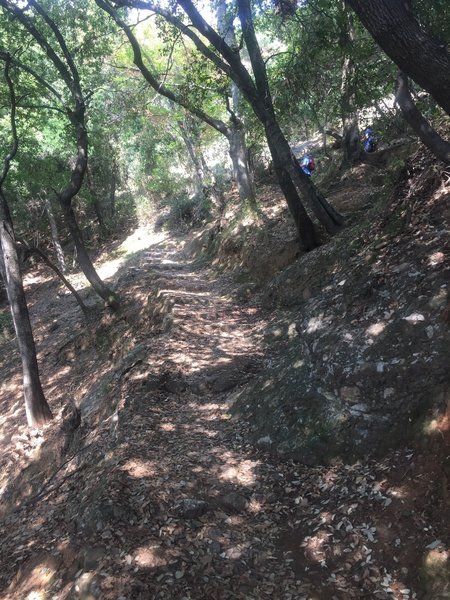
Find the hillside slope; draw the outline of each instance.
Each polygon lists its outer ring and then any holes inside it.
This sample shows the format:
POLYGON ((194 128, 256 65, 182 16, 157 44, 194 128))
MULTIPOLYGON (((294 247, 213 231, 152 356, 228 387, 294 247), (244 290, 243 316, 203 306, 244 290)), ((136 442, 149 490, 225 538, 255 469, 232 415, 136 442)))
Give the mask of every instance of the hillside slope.
MULTIPOLYGON (((448 319, 450 269, 449 254, 450 194, 447 174, 425 154, 418 152, 410 160, 393 192, 386 197, 372 197, 372 202, 345 231, 318 250, 295 262, 272 280, 262 294, 263 305, 270 310, 271 325, 266 334, 270 368, 233 397, 234 411, 252 423, 255 439, 263 438, 278 451, 314 463, 338 456, 350 457, 380 453, 387 448, 412 439, 419 432, 428 431, 434 418, 445 413, 450 396, 450 331, 448 319)), ((347 182, 347 198, 356 192, 347 182)))
MULTIPOLYGON (((450 554, 448 466, 449 421, 441 394, 446 390, 448 249, 448 186, 445 174, 424 156, 419 170, 405 174, 392 198, 385 188, 388 173, 365 164, 337 184, 334 199, 346 212, 350 226, 333 241, 307 256, 298 256, 294 231, 278 194, 271 185, 261 191, 261 214, 228 219, 196 237, 139 229, 121 244, 107 249, 97 266, 124 301, 119 317, 101 310, 78 274, 72 277, 94 313, 86 323, 74 301, 41 267, 25 277, 44 387, 57 418, 41 432, 26 429, 20 385, 20 366, 13 337, 7 331, 1 340, 0 503, 0 598, 7 600, 35 600, 252 599, 314 600, 447 598, 450 554), (400 445, 397 413, 404 426, 413 415, 435 416, 418 437, 408 428, 409 446, 400 445), (81 426, 71 415, 72 402, 81 410, 81 426), (421 394, 408 397, 416 412, 408 412, 406 390, 421 394), (380 456, 384 446, 395 442, 397 447, 380 456), (394 373, 405 378, 402 387, 394 378, 394 373), (361 357, 372 369, 361 369, 361 357), (306 411, 303 424, 298 409, 306 411)), ((2 322, 6 322, 7 308, 2 304, 2 322)))

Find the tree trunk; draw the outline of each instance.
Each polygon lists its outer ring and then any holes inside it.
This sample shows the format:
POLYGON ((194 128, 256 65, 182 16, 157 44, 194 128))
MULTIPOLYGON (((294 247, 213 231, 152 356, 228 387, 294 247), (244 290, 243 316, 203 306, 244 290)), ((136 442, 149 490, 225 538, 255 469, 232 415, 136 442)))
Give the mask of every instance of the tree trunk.
POLYGON ((206 187, 204 179, 204 173, 202 164, 198 157, 189 129, 188 125, 179 119, 178 123, 183 140, 194 168, 195 178, 196 195, 205 198, 205 189, 206 187))
MULTIPOLYGON (((246 95, 255 113, 260 119, 264 127, 274 165, 276 171, 281 168, 287 173, 284 177, 279 177, 280 184, 288 176, 293 184, 298 188, 312 212, 329 233, 334 233, 338 231, 343 223, 343 218, 327 201, 314 185, 311 180, 300 168, 297 160, 293 154, 276 118, 266 72, 266 68, 254 30, 249 0, 238 0, 238 12, 242 27, 243 35, 250 58, 252 66, 257 94, 254 93, 254 88, 248 89, 243 73, 242 84, 242 90, 246 95)), ((292 198, 286 199, 301 237, 303 232, 299 229, 298 215, 304 211, 301 201, 297 194, 296 203, 299 207, 292 207, 292 198)), ((303 240, 303 245, 308 248, 310 241, 310 235, 307 239, 303 240)), ((183 6, 190 0, 182 0, 183 6)))
POLYGON ((348 4, 354 9, 364 26, 387 55, 397 64, 400 70, 429 92, 438 104, 450 115, 450 53, 446 44, 438 40, 424 30, 415 17, 411 8, 411 3, 404 0, 347 0, 348 4))
POLYGON ((218 213, 222 213, 224 209, 226 204, 223 192, 222 191, 217 183, 217 181, 213 172, 208 166, 202 152, 200 152, 199 157, 202 167, 203 174, 207 174, 208 189, 207 187, 208 196, 212 203, 218 213))
MULTIPOLYGON (((255 204, 256 200, 255 195, 248 158, 245 137, 245 131, 242 119, 241 110, 242 94, 235 82, 232 82, 230 88, 232 103, 231 109, 228 111, 231 113, 230 132, 228 137, 229 143, 229 154, 232 162, 234 178, 238 187, 239 197, 241 201, 248 200, 250 204, 255 204)), ((235 15, 229 11, 228 12, 225 0, 220 0, 217 9, 217 21, 219 33, 225 41, 227 45, 239 52, 233 21, 235 15)))
POLYGON ((66 273, 67 269, 65 261, 64 251, 63 250, 59 240, 58 230, 51 203, 46 195, 44 202, 45 202, 45 208, 50 225, 52 239, 55 250, 56 255, 59 266, 62 273, 66 273))
POLYGON ((11 164, 18 150, 18 139, 16 123, 16 110, 17 106, 14 85, 10 76, 10 70, 12 59, 11 55, 7 54, 1 58, 5 61, 4 75, 8 89, 11 104, 10 115, 11 135, 12 139, 11 146, 4 160, 0 175, 0 270, 7 294, 21 357, 23 376, 23 386, 27 421, 30 426, 41 426, 52 418, 52 414, 45 398, 40 379, 32 330, 20 271, 13 226, 7 201, 3 191, 3 185, 6 180, 11 164))
MULTIPOLYGON (((279 184, 287 203, 288 207, 297 229, 299 235, 300 247, 306 252, 312 250, 320 245, 314 225, 314 224, 308 215, 299 199, 296 188, 288 172, 279 164, 277 158, 273 159, 274 168, 279 184)), ((272 156, 278 156, 275 151, 272 156)))
POLYGON ((343 140, 344 162, 349 165, 353 165, 357 160, 361 154, 358 125, 357 113, 355 107, 355 101, 354 78, 355 66, 351 55, 355 34, 351 15, 349 14, 344 2, 342 2, 342 7, 339 44, 343 55, 341 74, 341 115, 343 127, 343 140))
MULTIPOLYGON (((312 182, 310 178, 303 172, 291 150, 289 144, 276 121, 271 121, 266 126, 265 131, 273 161, 275 170, 280 167, 290 178, 293 184, 297 186, 311 211, 320 223, 324 226, 328 233, 332 234, 337 232, 343 224, 343 218, 327 201, 312 182)), ((299 208, 292 207, 292 194, 288 203, 292 215, 298 226, 297 219, 299 214, 304 211, 303 207, 299 208)), ((297 204, 301 205, 300 199, 297 194, 297 204)))
POLYGON ((38 427, 49 421, 53 415, 45 398, 40 379, 36 355, 36 351, 19 265, 12 223, 10 217, 6 199, 0 189, 0 267, 6 288, 22 364, 23 378, 23 385, 27 422, 30 427, 38 427))
POLYGON ((357 161, 361 154, 357 116, 353 103, 353 94, 348 87, 348 82, 354 67, 353 60, 347 57, 343 60, 342 73, 341 101, 343 132, 343 140, 344 162, 352 166, 357 161))
POLYGON ((58 199, 61 205, 65 219, 75 247, 78 262, 84 274, 98 295, 105 301, 108 306, 114 310, 119 309, 119 302, 117 297, 102 281, 98 275, 86 250, 72 205, 72 201, 81 187, 87 166, 88 146, 87 132, 84 121, 85 109, 84 101, 77 101, 77 109, 70 113, 71 120, 76 132, 77 146, 77 154, 76 165, 72 171, 70 183, 62 191, 58 193, 58 199))
POLYGON ((98 295, 105 301, 107 305, 114 309, 118 309, 119 305, 116 295, 105 285, 98 275, 86 250, 82 237, 72 206, 62 201, 60 196, 61 205, 64 212, 65 219, 75 246, 77 261, 89 282, 98 295))
POLYGON ((405 119, 422 141, 437 158, 446 164, 450 164, 450 144, 441 137, 433 128, 427 120, 417 108, 411 96, 408 85, 408 77, 403 73, 399 73, 397 80, 396 100, 400 107, 405 119))
POLYGON ((224 199, 217 187, 214 175, 209 168, 201 151, 196 145, 189 130, 189 118, 186 122, 180 121, 178 122, 181 132, 184 141, 195 170, 196 185, 197 189, 197 194, 206 199, 210 200, 215 209, 219 213, 223 212, 224 205, 224 199))
POLYGON ((79 294, 66 278, 62 272, 58 268, 49 258, 46 254, 36 247, 32 247, 27 244, 25 240, 18 238, 17 240, 23 245, 27 253, 31 254, 35 254, 40 257, 47 266, 51 268, 73 295, 84 314, 86 315, 88 314, 88 310, 86 306, 83 302, 79 294))
POLYGON ((240 122, 233 119, 230 125, 229 148, 229 154, 232 161, 234 178, 237 183, 240 201, 247 201, 251 204, 255 204, 255 194, 252 182, 248 160, 248 154, 245 141, 245 133, 240 122))
POLYGON ((111 221, 115 215, 116 203, 116 197, 117 177, 118 167, 116 158, 113 159, 111 177, 110 181, 109 200, 109 214, 111 221))
POLYGON ((93 200, 93 205, 94 209, 100 228, 102 228, 104 224, 104 220, 101 207, 99 202, 91 169, 88 164, 86 168, 86 173, 88 186, 91 196, 93 200))

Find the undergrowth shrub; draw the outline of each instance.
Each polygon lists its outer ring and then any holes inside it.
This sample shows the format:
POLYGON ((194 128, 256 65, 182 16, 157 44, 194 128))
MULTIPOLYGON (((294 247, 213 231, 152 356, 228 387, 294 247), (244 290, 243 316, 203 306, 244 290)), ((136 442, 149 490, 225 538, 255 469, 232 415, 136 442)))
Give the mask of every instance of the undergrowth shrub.
POLYGON ((211 211, 211 207, 209 202, 203 198, 197 196, 191 197, 183 196, 179 196, 171 199, 165 206, 161 205, 161 212, 156 221, 157 228, 177 229, 178 228, 195 227, 205 223, 210 217, 211 211))

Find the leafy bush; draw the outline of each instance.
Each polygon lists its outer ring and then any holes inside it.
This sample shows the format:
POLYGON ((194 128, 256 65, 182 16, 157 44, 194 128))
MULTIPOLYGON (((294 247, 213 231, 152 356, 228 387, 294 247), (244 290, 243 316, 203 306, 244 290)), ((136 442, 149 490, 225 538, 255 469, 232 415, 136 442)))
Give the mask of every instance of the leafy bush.
POLYGON ((164 228, 172 229, 196 227, 208 220, 210 213, 210 207, 207 201, 197 196, 190 197, 184 196, 180 196, 172 199, 165 208, 163 206, 162 213, 157 217, 156 226, 159 228, 164 228))

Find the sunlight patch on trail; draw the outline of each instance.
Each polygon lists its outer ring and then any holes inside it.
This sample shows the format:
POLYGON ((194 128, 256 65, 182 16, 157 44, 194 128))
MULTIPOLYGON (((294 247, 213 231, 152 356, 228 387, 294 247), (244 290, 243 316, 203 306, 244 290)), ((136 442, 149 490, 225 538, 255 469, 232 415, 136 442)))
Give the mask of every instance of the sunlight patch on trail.
POLYGON ((124 240, 117 250, 118 258, 110 260, 107 260, 100 265, 97 270, 100 278, 105 279, 109 278, 116 274, 119 269, 129 258, 133 254, 143 251, 163 242, 167 237, 166 232, 157 232, 144 228, 138 228, 129 236, 124 240))
MULTIPOLYGON (((168 237, 166 232, 156 232, 150 229, 143 227, 139 227, 123 241, 113 253, 109 252, 102 255, 95 263, 95 268, 101 280, 106 280, 114 276, 119 270, 133 255, 151 248, 165 241, 168 237)), ((87 280, 81 271, 67 277, 71 284, 78 290, 85 288, 89 285, 87 280)))

